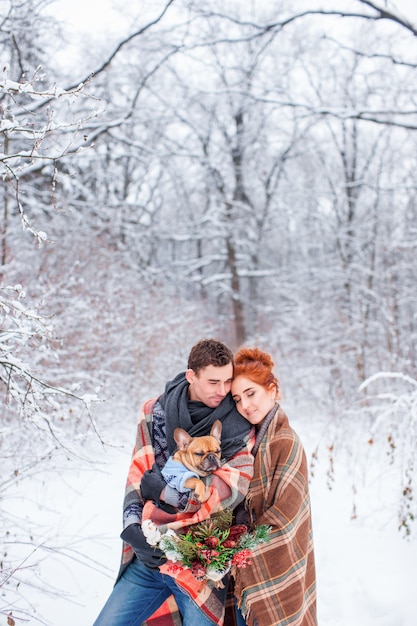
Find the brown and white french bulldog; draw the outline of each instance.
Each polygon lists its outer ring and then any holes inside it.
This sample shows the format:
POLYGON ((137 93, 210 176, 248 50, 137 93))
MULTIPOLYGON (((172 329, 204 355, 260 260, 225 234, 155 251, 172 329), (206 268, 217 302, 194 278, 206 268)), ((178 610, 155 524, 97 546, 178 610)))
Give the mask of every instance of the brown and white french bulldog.
MULTIPOLYGON (((173 459, 181 463, 190 470, 202 477, 206 477, 215 470, 219 468, 221 464, 221 452, 220 445, 221 439, 222 423, 217 419, 211 428, 210 435, 197 437, 192 437, 184 430, 178 427, 174 431, 174 439, 177 445, 178 449, 173 456, 173 459)), ((209 496, 209 491, 204 483, 202 479, 196 478, 190 478, 185 481, 185 487, 192 489, 200 502, 205 502, 209 496)))

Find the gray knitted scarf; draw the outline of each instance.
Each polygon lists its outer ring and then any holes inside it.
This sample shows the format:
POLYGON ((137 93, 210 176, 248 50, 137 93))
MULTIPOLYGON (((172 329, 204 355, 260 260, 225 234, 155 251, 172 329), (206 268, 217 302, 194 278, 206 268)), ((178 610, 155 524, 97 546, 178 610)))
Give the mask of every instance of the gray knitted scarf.
POLYGON ((218 419, 222 422, 222 434, 221 441, 222 457, 227 460, 244 447, 248 440, 251 424, 238 413, 230 392, 217 408, 211 408, 200 402, 189 400, 188 395, 189 384, 185 377, 185 372, 182 372, 166 385, 165 390, 159 401, 165 413, 166 429, 166 437, 170 453, 172 454, 176 446, 173 436, 174 429, 178 427, 183 428, 192 436, 203 436, 209 433, 214 422, 218 419))
POLYGON ((253 448, 251 452, 254 457, 255 457, 261 442, 270 423, 274 417, 276 413, 279 408, 278 402, 276 402, 273 407, 268 413, 262 422, 260 427, 257 433, 255 443, 253 448))

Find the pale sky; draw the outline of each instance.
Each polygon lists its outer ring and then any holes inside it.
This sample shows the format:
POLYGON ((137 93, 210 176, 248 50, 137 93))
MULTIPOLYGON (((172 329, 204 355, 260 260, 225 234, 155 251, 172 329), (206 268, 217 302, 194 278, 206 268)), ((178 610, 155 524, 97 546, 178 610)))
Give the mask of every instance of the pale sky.
MULTIPOLYGON (((165 0, 140 0, 133 4, 128 0, 63 0, 53 0, 47 10, 51 13, 60 21, 66 23, 69 42, 66 46, 62 46, 60 50, 55 52, 55 62, 64 67, 78 68, 82 75, 85 62, 85 35, 88 35, 91 44, 92 56, 99 53, 99 43, 104 44, 106 51, 112 50, 112 43, 116 44, 123 38, 132 33, 134 29, 156 17, 165 5, 165 0), (134 24, 132 15, 136 18, 134 24)), ((399 13, 417 26, 417 0, 388 0, 389 7, 396 7, 399 13)), ((332 4, 335 8, 346 6, 346 0, 333 0, 332 4)), ((381 7, 387 6, 387 0, 376 0, 381 7)), ((90 57, 89 62, 94 64, 94 60, 90 57)), ((349 6, 354 6, 353 1, 349 6)))
MULTIPOLYGON (((50 10, 58 19, 64 21, 76 32, 88 32, 92 34, 102 32, 118 32, 127 26, 127 22, 122 16, 119 10, 113 10, 114 0, 70 0, 55 0, 55 2, 51 3, 50 10)), ((124 4, 119 2, 119 6, 124 4)))
MULTIPOLYGON (((119 32, 129 26, 129 17, 124 18, 119 9, 124 5, 128 7, 129 3, 112 0, 70 0, 55 0, 51 5, 51 10, 58 18, 67 22, 69 26, 73 27, 75 31, 82 32, 98 33, 102 31, 109 33, 119 32)), ((417 4, 416 0, 390 0, 389 5, 397 7, 398 11, 411 21, 417 24, 417 4)), ((157 14, 158 8, 150 0, 140 0, 136 7, 141 6, 144 11, 153 8, 157 14)), ((387 4, 386 0, 377 0, 382 8, 387 4)), ((156 5, 162 7, 164 3, 160 2, 156 5)), ((334 7, 337 7, 337 0, 334 7)))

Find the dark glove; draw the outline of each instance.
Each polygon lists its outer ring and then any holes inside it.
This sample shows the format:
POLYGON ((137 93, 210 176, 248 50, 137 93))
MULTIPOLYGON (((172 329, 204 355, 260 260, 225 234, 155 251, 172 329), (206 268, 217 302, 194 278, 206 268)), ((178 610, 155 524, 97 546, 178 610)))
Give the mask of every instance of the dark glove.
POLYGON ((159 548, 155 548, 148 544, 139 523, 133 523, 124 529, 120 536, 122 540, 129 544, 134 550, 136 555, 142 562, 146 566, 152 569, 155 569, 164 564, 167 560, 163 553, 159 548))
POLYGON ((140 492, 143 500, 151 500, 158 504, 159 504, 161 491, 166 487, 166 483, 159 468, 155 462, 150 470, 145 471, 140 484, 140 492))
POLYGON ((234 512, 234 524, 237 525, 244 525, 248 527, 249 527, 249 513, 245 507, 244 501, 243 503, 242 501, 236 508, 234 512))
POLYGON ((161 509, 170 514, 175 514, 182 503, 182 498, 184 495, 188 503, 188 495, 180 493, 166 483, 162 475, 161 471, 156 463, 154 463, 151 470, 147 470, 143 475, 140 486, 140 492, 143 500, 152 500, 161 509), (164 500, 160 499, 161 493, 164 489, 164 500))

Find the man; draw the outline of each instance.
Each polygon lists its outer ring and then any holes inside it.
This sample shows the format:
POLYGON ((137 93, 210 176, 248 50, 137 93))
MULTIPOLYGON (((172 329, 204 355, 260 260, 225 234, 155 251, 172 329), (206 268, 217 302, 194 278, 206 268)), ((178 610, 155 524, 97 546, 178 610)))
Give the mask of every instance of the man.
POLYGON ((209 581, 203 585, 187 570, 177 573, 165 566, 166 559, 160 550, 149 545, 144 537, 141 526, 143 508, 147 500, 147 508, 151 507, 151 518, 162 522, 174 522, 182 527, 199 522, 220 510, 236 507, 245 497, 253 471, 253 457, 249 452, 254 439, 251 426, 237 411, 229 392, 233 375, 233 354, 223 343, 213 339, 199 341, 190 351, 187 370, 167 383, 164 393, 157 399, 150 400, 144 404, 139 419, 136 443, 128 475, 124 503, 124 530, 121 536, 124 542, 121 568, 115 587, 94 626, 139 626, 158 611, 146 624, 197 626, 222 625, 227 587, 219 588, 209 581), (207 479, 214 497, 202 506, 188 494, 180 494, 167 486, 159 472, 175 449, 174 428, 181 427, 193 436, 209 435, 213 423, 218 419, 222 422, 222 466, 207 479), (180 620, 172 595, 181 615, 180 620))

